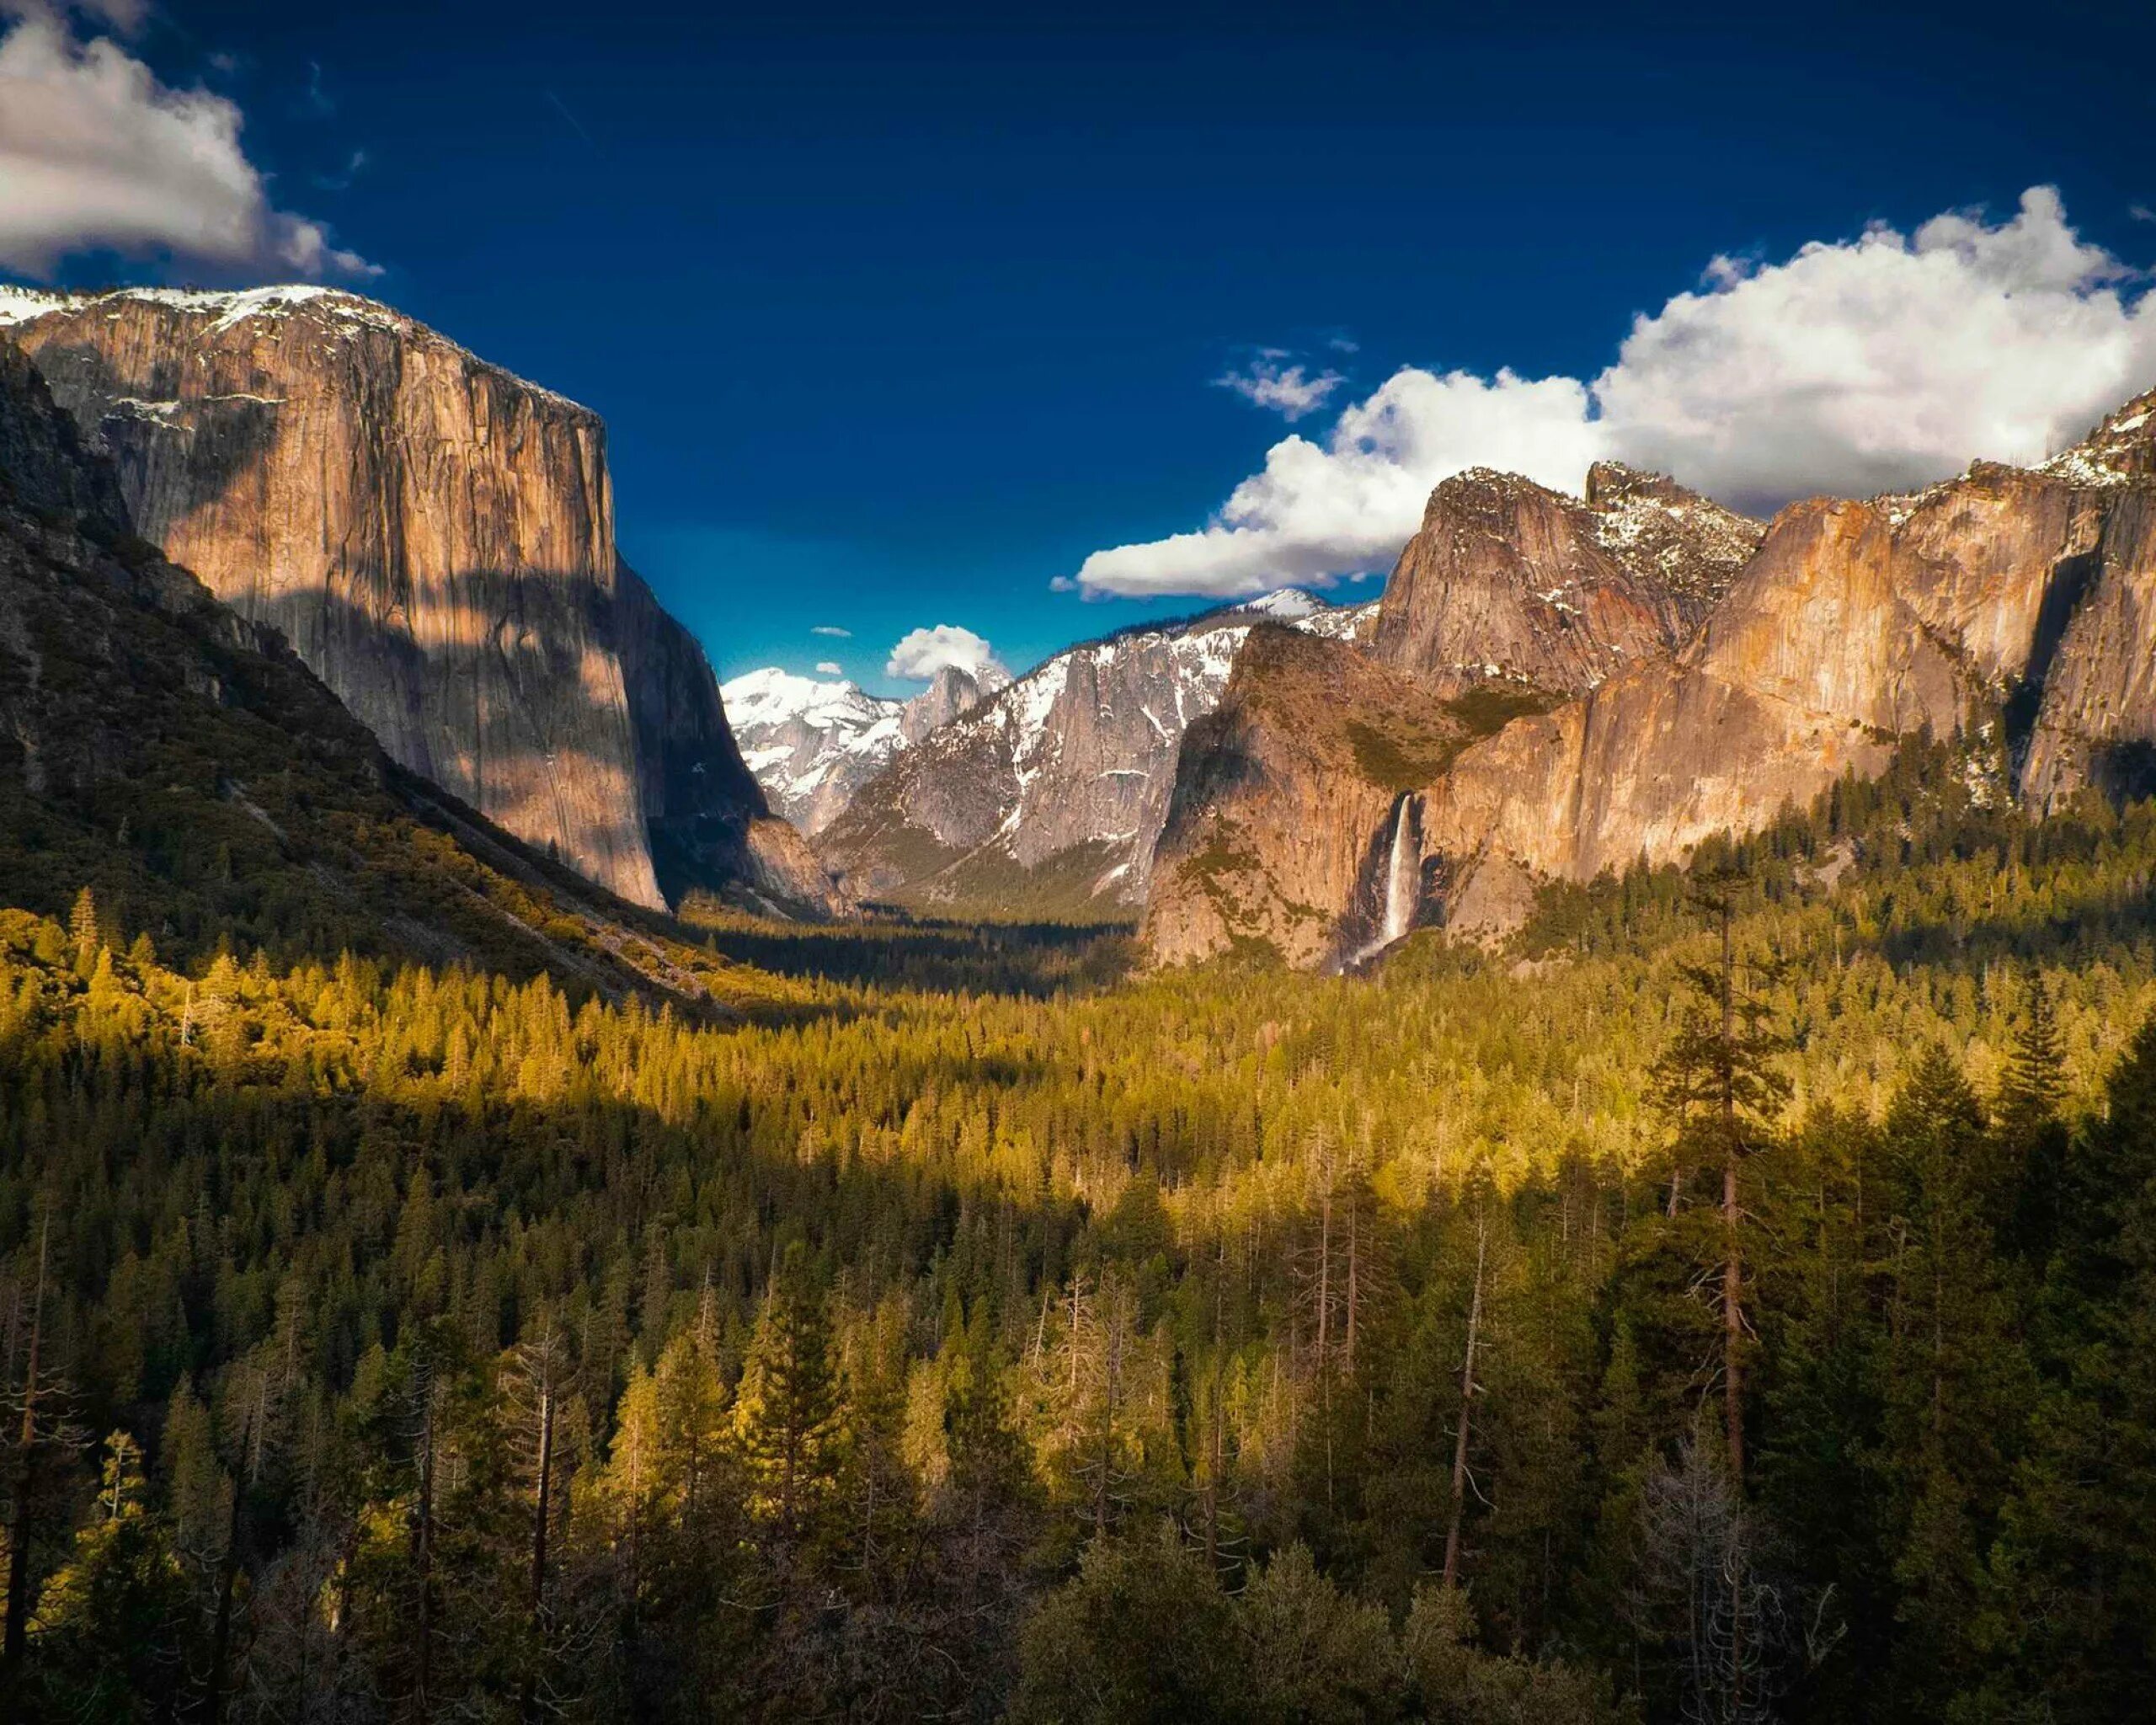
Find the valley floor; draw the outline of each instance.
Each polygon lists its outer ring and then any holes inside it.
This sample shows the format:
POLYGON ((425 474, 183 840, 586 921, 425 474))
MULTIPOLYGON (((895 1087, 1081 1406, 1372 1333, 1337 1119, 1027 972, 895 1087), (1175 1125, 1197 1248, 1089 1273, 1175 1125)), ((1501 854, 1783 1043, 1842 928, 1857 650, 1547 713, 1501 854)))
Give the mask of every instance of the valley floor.
POLYGON ((1319 980, 1257 963, 1145 973, 1121 932, 928 924, 814 930, 696 913, 665 931, 670 970, 712 983, 703 1009, 542 968, 515 975, 336 952, 194 904, 178 936, 146 891, 37 878, 0 916, 0 1339, 7 1395, 8 1695, 35 1717, 796 1719, 2101 1720, 2156 1675, 2155 804, 2085 804, 2040 825, 1971 797, 1945 754, 1913 745, 1894 772, 1699 864, 1547 895, 1530 929, 1501 953, 1412 936, 1368 976, 1319 980), (1728 970, 1702 886, 1741 870, 1728 970))

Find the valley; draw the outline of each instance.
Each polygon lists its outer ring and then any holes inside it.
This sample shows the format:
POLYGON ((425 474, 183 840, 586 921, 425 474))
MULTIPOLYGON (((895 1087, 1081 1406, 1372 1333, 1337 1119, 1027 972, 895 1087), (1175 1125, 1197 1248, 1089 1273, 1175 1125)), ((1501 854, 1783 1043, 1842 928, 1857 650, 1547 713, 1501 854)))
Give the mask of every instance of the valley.
POLYGON ((1457 1721, 2106 1720, 2156 1655, 2156 1553, 2138 1534, 2156 1420, 2156 921, 2154 428, 2147 395, 2035 466, 1983 462, 1924 491, 1740 515, 1657 474, 1598 462, 1575 496, 1484 467, 1442 479, 1378 596, 1338 606, 1294 584, 1083 640, 1011 678, 944 665, 905 697, 771 665, 727 679, 620 555, 600 420, 371 299, 296 288, 7 296, 0 338, 0 1381, 8 1401, 5 1692, 27 1718, 1457 1721))

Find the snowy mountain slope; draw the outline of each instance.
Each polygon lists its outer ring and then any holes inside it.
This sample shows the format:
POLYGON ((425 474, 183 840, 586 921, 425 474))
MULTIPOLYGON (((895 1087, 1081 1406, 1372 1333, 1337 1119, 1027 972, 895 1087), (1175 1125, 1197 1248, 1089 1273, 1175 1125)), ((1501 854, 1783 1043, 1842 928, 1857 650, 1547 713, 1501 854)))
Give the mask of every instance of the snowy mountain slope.
POLYGON ((1254 624, 1270 622, 1323 635, 1352 634, 1374 607, 1333 607, 1292 590, 1161 628, 1133 629, 1065 650, 896 756, 887 771, 861 788, 850 808, 820 836, 819 849, 861 893, 926 909, 1048 916, 1127 912, 1142 903, 1182 739, 1190 724, 1217 707, 1239 650, 1254 624))
POLYGON ((1000 678, 977 679, 956 667, 945 667, 924 692, 909 700, 872 696, 849 681, 823 681, 768 667, 728 681, 722 691, 729 719, 748 766, 776 811, 812 836, 839 817, 858 789, 883 770, 895 755, 1001 685, 1000 678))

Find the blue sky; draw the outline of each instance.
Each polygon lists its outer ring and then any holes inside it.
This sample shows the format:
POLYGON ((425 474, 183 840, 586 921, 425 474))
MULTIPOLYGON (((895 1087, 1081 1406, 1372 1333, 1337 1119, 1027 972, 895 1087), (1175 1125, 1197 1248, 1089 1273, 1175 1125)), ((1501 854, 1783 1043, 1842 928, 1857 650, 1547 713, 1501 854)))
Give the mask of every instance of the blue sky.
MULTIPOLYGON (((969 10, 376 4, 344 8, 108 0, 67 21, 83 41, 109 28, 165 87, 215 90, 245 115, 241 142, 271 196, 381 269, 366 288, 608 418, 624 550, 707 643, 722 672, 832 660, 873 687, 898 636, 941 622, 978 630, 1012 666, 1145 615, 1198 608, 1230 577, 1201 545, 1192 592, 1128 598, 1058 591, 1097 553, 1200 530, 1291 430, 1313 439, 1403 368, 1593 380, 1614 361, 1636 315, 1657 316, 1721 255, 1772 270, 1812 241, 1851 244, 1875 222, 1907 235, 1940 212, 1982 209, 1997 228, 2031 186, 2052 186, 2082 254, 2114 260, 2060 287, 2070 312, 2100 292, 2135 312, 2156 247, 2156 90, 2149 8, 1663 9, 1251 7, 969 10), (1339 379, 1294 426, 1214 380, 1262 364, 1339 379)), ((1248 551, 1294 574, 1377 554, 1398 509, 1347 531, 1296 526, 1262 499, 1248 551)), ((47 268, 63 280, 225 279, 276 270, 112 253, 91 243, 47 268)), ((2002 405, 1993 439, 2047 435, 2116 382, 2099 371, 2068 400, 2002 405)), ((1707 476, 1770 503, 1780 475, 1730 473, 1675 443, 1707 476)), ((1123 590, 1183 580, 1146 553, 1123 590)), ((1564 433, 1549 443, 1552 477, 1592 443, 1564 433)), ((1842 471, 1796 453, 1787 489, 1842 471)))

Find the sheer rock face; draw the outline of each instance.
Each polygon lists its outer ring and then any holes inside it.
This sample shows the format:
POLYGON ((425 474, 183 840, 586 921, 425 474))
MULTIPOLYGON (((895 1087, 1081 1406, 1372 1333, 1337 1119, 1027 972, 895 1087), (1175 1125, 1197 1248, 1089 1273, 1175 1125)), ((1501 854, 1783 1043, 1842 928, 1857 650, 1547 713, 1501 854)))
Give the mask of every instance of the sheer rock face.
MULTIPOLYGON (((1668 483, 1597 471, 1585 508, 1518 481, 1473 475, 1444 485, 1387 591, 1375 652, 1439 694, 1471 685, 1476 659, 1498 665, 1498 675, 1577 692, 1550 710, 1516 718, 1434 766, 1420 782, 1413 824, 1421 915, 1473 936, 1502 933, 1529 913, 1534 883, 1682 858, 1710 834, 1756 830, 1788 806, 1803 807, 1847 772, 1876 773, 1907 734, 1954 734, 1979 715, 2004 711, 2017 795, 2044 810, 2088 788, 2156 790, 2156 393, 2129 403, 2084 442, 2032 472, 1986 463, 1916 496, 1796 504, 1781 513, 1734 582, 1716 595, 1735 531, 1704 556, 1687 533, 1663 539, 1651 560, 1673 578, 1658 586, 1619 561, 1589 515, 1668 483), (1519 595, 1559 576, 1604 599, 1554 635, 1519 595), (1659 627, 1683 632, 1687 612, 1705 618, 1670 654, 1633 656, 1659 627)), ((1397 805, 1370 804, 1325 816, 1310 787, 1275 797, 1317 819, 1360 822, 1334 846, 1360 864, 1310 871, 1297 859, 1321 845, 1313 835, 1257 836, 1259 872, 1317 912, 1330 937, 1280 940, 1265 915, 1216 917, 1163 897, 1178 890, 1164 868, 1148 927, 1157 958, 1195 958, 1259 933, 1299 963, 1337 961, 1368 914, 1371 858, 1397 805)), ((1274 762, 1277 776, 1340 770, 1316 761, 1299 767, 1280 735, 1257 751, 1240 734, 1224 745, 1274 762)), ((1225 734, 1194 734, 1181 772, 1195 792, 1224 771, 1197 756, 1225 734)), ((1654 542, 1636 526, 1621 535, 1632 547, 1654 542)))
POLYGON ((1676 647, 1689 634, 1757 545, 1760 527, 1662 478, 1604 462, 1590 472, 1585 503, 1512 475, 1476 468, 1444 481, 1431 495, 1422 528, 1404 550, 1386 588, 1374 649, 1383 661, 1449 697, 1483 682, 1503 681, 1553 692, 1577 693, 1676 647))
POLYGON ((0 313, 91 441, 110 453, 135 527, 248 619, 272 625, 398 761, 628 900, 644 905, 755 872, 763 802, 738 756, 702 653, 616 558, 603 425, 593 413, 485 363, 408 318, 349 294, 295 287, 223 295, 133 290, 91 299, 11 299, 0 313))
POLYGON ((937 671, 927 688, 899 706, 899 731, 905 744, 913 745, 970 709, 986 695, 1004 686, 1009 679, 1000 671, 984 680, 958 667, 946 666, 937 671))
POLYGON ((1795 505, 1778 517, 1758 554, 1687 650, 1673 661, 1642 667, 1546 714, 1521 720, 1465 752, 1430 793, 1425 829, 1455 885, 1445 908, 1452 926, 1486 934, 1506 923, 1474 913, 1468 889, 1483 866, 1580 881, 1636 860, 1677 861, 1710 833, 1756 830, 1788 805, 1803 806, 1850 769, 1865 775, 1883 768, 1899 737, 1924 729, 1951 735, 1996 702, 2033 717, 2016 725, 2016 790, 2032 806, 2047 809, 2083 788, 2135 781, 2156 731, 2156 499, 2143 441, 2116 432, 2148 424, 2146 398, 2109 421, 2095 439, 2034 473, 1979 462, 1963 477, 1912 498, 1795 505))
POLYGON ((1341 964, 1369 938, 1381 916, 1382 862, 1401 788, 1377 775, 1385 763, 1443 754, 1458 729, 1418 686, 1349 643, 1266 627, 1251 632, 1217 710, 1189 729, 1155 855, 1142 939, 1156 960, 1174 964, 1261 942, 1299 968, 1341 964))

